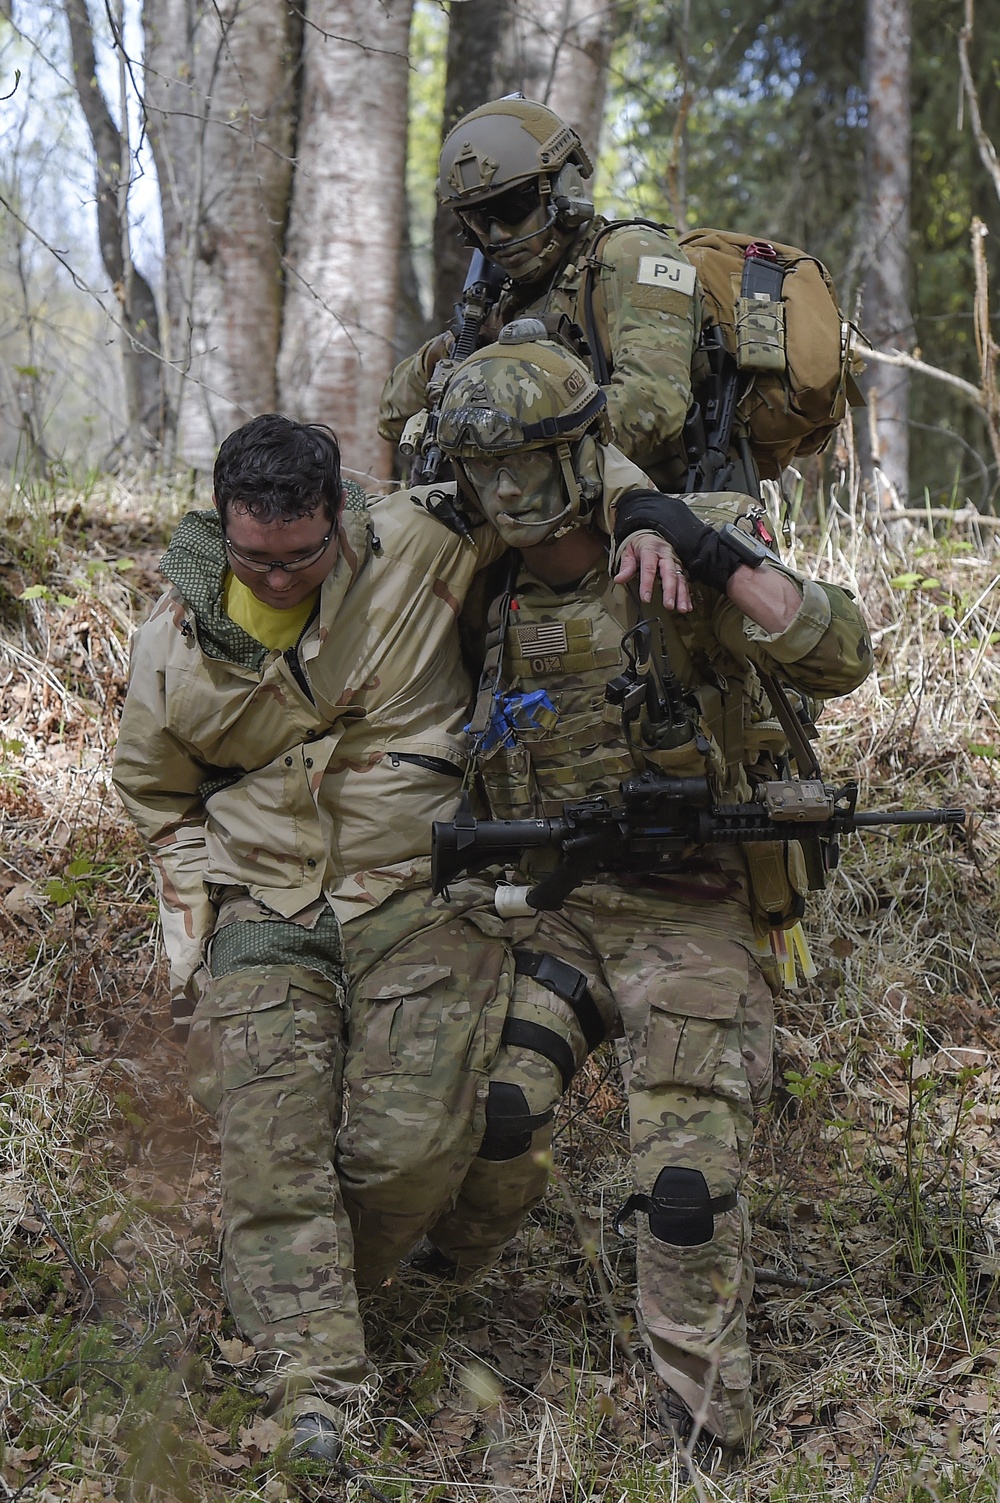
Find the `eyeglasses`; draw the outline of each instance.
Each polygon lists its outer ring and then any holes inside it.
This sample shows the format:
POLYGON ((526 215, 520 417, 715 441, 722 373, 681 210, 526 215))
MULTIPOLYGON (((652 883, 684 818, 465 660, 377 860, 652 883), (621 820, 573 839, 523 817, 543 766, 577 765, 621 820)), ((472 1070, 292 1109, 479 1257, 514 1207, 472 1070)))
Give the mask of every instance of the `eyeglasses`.
POLYGON ((223 539, 229 554, 245 568, 254 573, 264 574, 277 570, 292 574, 305 570, 317 563, 326 551, 333 536, 332 529, 314 551, 302 558, 287 563, 275 560, 265 561, 251 559, 236 549, 228 538, 223 539))
POLYGON ((497 222, 509 228, 519 227, 540 205, 541 200, 539 186, 537 181, 516 186, 474 207, 459 210, 461 217, 472 231, 481 238, 487 238, 490 224, 497 222))

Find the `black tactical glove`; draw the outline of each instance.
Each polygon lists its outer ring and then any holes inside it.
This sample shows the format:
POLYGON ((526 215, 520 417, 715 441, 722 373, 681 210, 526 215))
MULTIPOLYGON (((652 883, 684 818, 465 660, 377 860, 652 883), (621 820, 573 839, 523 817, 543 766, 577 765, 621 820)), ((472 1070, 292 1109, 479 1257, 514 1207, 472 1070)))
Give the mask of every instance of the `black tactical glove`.
POLYGON ((690 577, 724 593, 729 579, 740 566, 758 567, 767 557, 766 551, 757 540, 727 523, 719 532, 700 520, 681 497, 653 491, 629 492, 617 505, 615 515, 615 545, 619 548, 631 534, 642 531, 651 531, 668 541, 690 577))

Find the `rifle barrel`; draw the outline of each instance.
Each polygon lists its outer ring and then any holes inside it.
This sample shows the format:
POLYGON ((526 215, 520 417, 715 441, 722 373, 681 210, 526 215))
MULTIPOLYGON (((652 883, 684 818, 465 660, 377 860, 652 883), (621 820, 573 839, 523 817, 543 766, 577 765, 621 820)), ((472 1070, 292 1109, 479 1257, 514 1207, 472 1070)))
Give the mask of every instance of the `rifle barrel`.
POLYGON ((903 811, 868 811, 855 813, 854 823, 858 828, 882 826, 907 825, 938 825, 957 826, 965 823, 967 815, 966 809, 952 807, 946 808, 903 811))

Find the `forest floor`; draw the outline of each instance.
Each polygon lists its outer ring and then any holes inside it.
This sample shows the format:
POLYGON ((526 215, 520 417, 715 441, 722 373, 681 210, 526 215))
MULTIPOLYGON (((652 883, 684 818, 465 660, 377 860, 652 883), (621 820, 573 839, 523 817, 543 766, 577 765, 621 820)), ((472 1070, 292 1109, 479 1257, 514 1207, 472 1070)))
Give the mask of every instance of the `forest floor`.
POLYGON ((0 502, 0 1254, 0 1502, 276 1502, 300 1497, 622 1503, 632 1500, 836 1500, 840 1503, 996 1503, 1000 1495, 1000 896, 995 872, 1000 846, 1000 552, 968 528, 937 541, 916 528, 898 554, 884 549, 834 500, 793 540, 792 561, 858 590, 873 624, 879 668, 867 685, 823 714, 822 757, 831 781, 857 774, 866 806, 966 805, 973 837, 926 829, 852 838, 834 884, 813 906, 807 927, 819 974, 779 1003, 775 1093, 760 1125, 750 1182, 757 1286, 750 1313, 758 1413, 754 1450, 737 1472, 687 1482, 655 1427, 649 1372, 615 1347, 612 1330, 632 1322, 633 1242, 611 1230, 612 1211, 628 1195, 623 1099, 614 1055, 597 1055, 570 1090, 558 1129, 555 1186, 491 1275, 462 1292, 404 1270, 365 1305, 372 1354, 382 1378, 351 1415, 346 1473, 321 1486, 287 1458, 287 1443, 248 1392, 252 1354, 233 1333, 217 1286, 217 1164, 212 1124, 187 1102, 180 1051, 170 1040, 150 876, 108 783, 109 750, 124 689, 128 632, 157 588, 156 559, 184 499, 119 484, 82 496, 30 487, 0 502))

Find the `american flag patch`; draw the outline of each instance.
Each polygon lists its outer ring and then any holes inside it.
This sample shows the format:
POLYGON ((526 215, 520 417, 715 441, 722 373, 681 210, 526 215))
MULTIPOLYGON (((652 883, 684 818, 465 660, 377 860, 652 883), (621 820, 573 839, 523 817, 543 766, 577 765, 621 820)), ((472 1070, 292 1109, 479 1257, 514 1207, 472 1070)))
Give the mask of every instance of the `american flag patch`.
POLYGON ((516 626, 515 631, 522 656, 530 658, 545 655, 558 655, 567 653, 568 649, 567 629, 565 623, 551 622, 534 625, 516 626))

